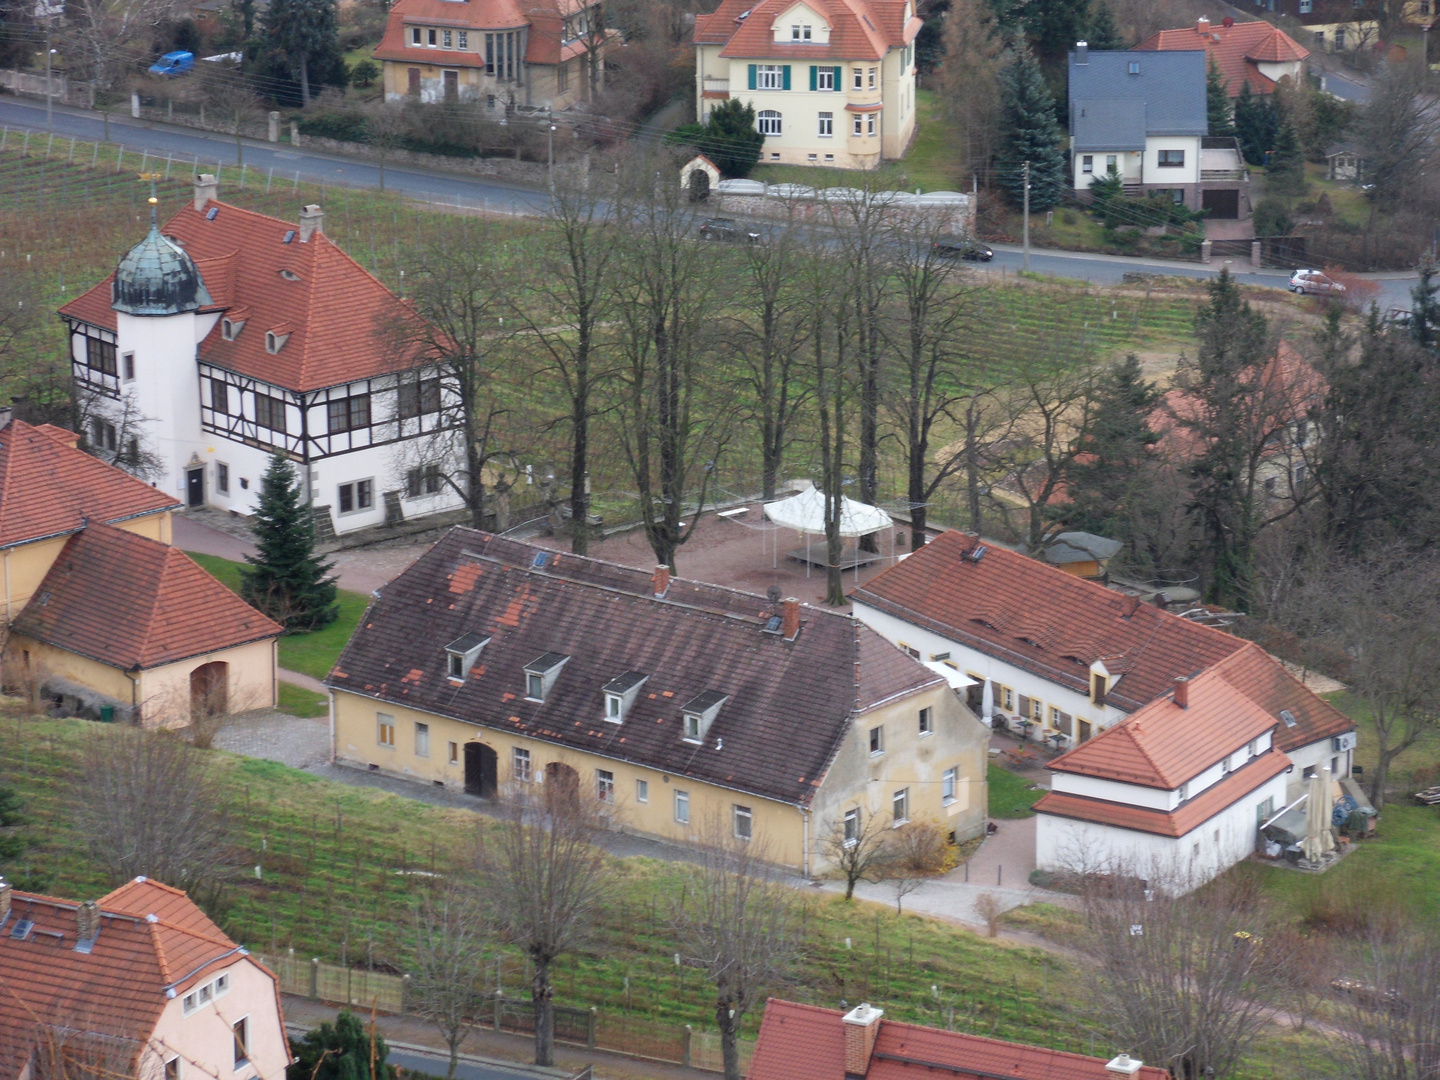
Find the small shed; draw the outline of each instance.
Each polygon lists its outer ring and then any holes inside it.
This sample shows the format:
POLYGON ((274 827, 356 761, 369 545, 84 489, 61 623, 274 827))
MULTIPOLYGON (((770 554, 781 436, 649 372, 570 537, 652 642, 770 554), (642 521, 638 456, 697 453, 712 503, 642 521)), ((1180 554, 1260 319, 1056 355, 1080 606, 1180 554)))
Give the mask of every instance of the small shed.
POLYGON ((698 154, 684 165, 680 172, 681 187, 689 191, 691 201, 706 201, 710 193, 715 190, 721 179, 720 169, 703 154, 698 154))
POLYGON ((1332 145, 1326 152, 1327 170, 1327 179, 1356 181, 1360 179, 1361 171, 1361 160, 1356 144, 1346 142, 1332 145))
POLYGON ((1119 552, 1123 545, 1117 541, 1081 531, 1072 531, 1054 535, 1045 542, 1040 553, 1041 559, 1065 572, 1086 579, 1099 579, 1105 576, 1109 559, 1119 552))

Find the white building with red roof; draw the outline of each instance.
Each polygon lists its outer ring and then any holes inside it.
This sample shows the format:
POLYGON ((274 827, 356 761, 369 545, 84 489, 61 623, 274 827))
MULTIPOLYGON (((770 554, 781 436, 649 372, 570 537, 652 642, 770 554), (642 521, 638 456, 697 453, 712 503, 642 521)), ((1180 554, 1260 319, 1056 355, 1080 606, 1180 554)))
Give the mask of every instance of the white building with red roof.
POLYGON ((910 0, 726 0, 711 14, 695 19, 697 116, 703 124, 716 103, 735 97, 755 107, 759 131, 766 136, 761 161, 852 168, 875 168, 882 160, 902 158, 915 132, 915 38, 922 24, 910 0))
POLYGON ((295 223, 218 202, 215 178, 204 174, 196 179, 193 201, 126 253, 112 275, 59 310, 70 329, 73 379, 92 414, 88 438, 126 458, 156 462, 152 478, 159 490, 179 496, 187 506, 254 513, 263 471, 276 451, 295 461, 308 501, 337 534, 460 506, 456 487, 449 484, 439 374, 424 364, 405 327, 415 318, 399 298, 325 236, 321 208, 306 206, 295 223))
POLYGON ((1229 98, 1237 98, 1247 83, 1252 94, 1263 96, 1273 93, 1280 80, 1286 78, 1297 81, 1303 76, 1309 52, 1283 31, 1265 21, 1238 22, 1230 16, 1215 24, 1202 15, 1193 26, 1158 31, 1135 47, 1142 51, 1205 51, 1208 62, 1217 67, 1229 98))
POLYGON ((145 1080, 283 1080, 290 1059, 276 977, 215 925, 183 892, 140 876, 96 901, 75 901, 14 891, 0 880, 0 1060, 0 1080, 73 1074, 139 1077, 145 1080))

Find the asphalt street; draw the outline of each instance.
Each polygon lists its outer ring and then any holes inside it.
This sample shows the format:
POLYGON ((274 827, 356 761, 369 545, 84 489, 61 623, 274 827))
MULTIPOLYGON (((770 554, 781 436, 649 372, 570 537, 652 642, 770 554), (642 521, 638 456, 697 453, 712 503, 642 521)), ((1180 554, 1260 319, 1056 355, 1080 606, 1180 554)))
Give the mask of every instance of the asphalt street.
MULTIPOLYGON (((549 198, 541 191, 465 175, 390 166, 384 170, 385 187, 416 197, 517 214, 545 214, 549 198)), ((274 177, 364 187, 379 188, 380 171, 377 165, 315 150, 244 140, 244 161, 252 177, 273 172, 274 177)), ((235 140, 230 136, 111 116, 110 139, 130 149, 213 167, 218 163, 233 169, 237 160, 235 140)), ((1127 270, 1205 279, 1219 272, 1225 260, 1217 259, 1209 266, 1187 262, 1032 249, 1031 272, 1104 284, 1119 284, 1127 270)), ((67 108, 55 108, 52 127, 57 136, 95 141, 104 137, 104 121, 93 113, 67 108)), ((0 123, 13 129, 46 130, 44 105, 0 97, 0 123)), ((1379 283, 1379 306, 1409 308, 1414 273, 1364 275, 1379 283)), ((1288 270, 1252 270, 1244 259, 1233 261, 1229 269, 1241 283, 1285 288, 1288 270)), ((1024 258, 1017 246, 996 246, 990 272, 1014 272, 1022 268, 1024 258)))
MULTIPOLYGON (((387 1060, 406 1069, 441 1077, 445 1076, 448 1066, 448 1057, 438 1054, 424 1054, 409 1050, 390 1049, 387 1060)), ((527 1080, 535 1080, 536 1074, 532 1072, 505 1069, 494 1064, 479 1064, 472 1061, 462 1060, 456 1064, 456 1080, 527 1080)))

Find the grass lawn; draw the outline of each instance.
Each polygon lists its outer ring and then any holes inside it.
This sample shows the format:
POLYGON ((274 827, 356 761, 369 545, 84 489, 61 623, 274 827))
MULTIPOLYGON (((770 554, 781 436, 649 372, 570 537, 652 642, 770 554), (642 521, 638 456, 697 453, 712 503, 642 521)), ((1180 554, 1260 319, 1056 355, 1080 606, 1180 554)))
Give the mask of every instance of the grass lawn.
MULTIPOLYGON (((249 870, 231 883, 214 915, 236 939, 265 954, 292 947, 301 955, 343 962, 408 966, 412 905, 423 880, 409 871, 445 872, 464 857, 479 819, 472 812, 440 808, 322 779, 277 764, 209 751, 237 830, 235 863, 262 867, 262 881, 249 870)), ((872 904, 806 890, 799 893, 806 943, 784 996, 833 1007, 841 1000, 874 1002, 893 1018, 945 1025, 965 1030, 1064 1049, 1088 1050, 1090 1037, 1080 1012, 1085 998, 1082 977, 1068 962, 1032 948, 987 940, 957 927, 872 904)), ((565 1004, 598 1006, 604 1015, 644 1023, 707 1025, 714 998, 696 972, 676 965, 667 914, 682 891, 683 865, 633 858, 613 862, 617 883, 587 947, 559 963, 557 999, 565 1004)), ((110 887, 85 852, 83 835, 70 823, 74 786, 82 781, 79 751, 83 740, 116 736, 117 731, 81 721, 17 720, 3 720, 8 753, 0 757, 0 781, 16 786, 37 843, 6 873, 21 886, 39 887, 58 895, 92 897, 110 887)), ((500 981, 512 994, 527 985, 523 956, 498 944, 481 969, 493 988, 498 952, 500 981)), ((746 1019, 750 1032, 759 1024, 759 1008, 746 1019)))
POLYGON ((316 692, 281 680, 278 684, 278 708, 282 711, 297 717, 308 718, 328 716, 328 702, 323 696, 316 692))
POLYGON ((1325 179, 1326 166, 1310 163, 1305 166, 1309 190, 1304 201, 1311 202, 1319 199, 1322 194, 1328 196, 1336 220, 1354 226, 1363 226, 1368 222, 1370 214, 1370 203, 1356 185, 1349 181, 1325 179))
POLYGON ((988 769, 989 813, 991 817, 1005 819, 1032 817, 1032 807, 1044 794, 1043 790, 1031 787, 1028 781, 997 764, 991 763, 988 769))
MULTIPOLYGON (((310 633, 286 635, 279 640, 279 663, 282 668, 322 679, 328 674, 361 618, 370 599, 363 594, 341 590, 338 594, 339 616, 335 622, 321 630, 310 633)), ((221 558, 197 553, 186 553, 208 572, 233 591, 239 593, 241 564, 221 558)), ((298 715, 320 715, 302 713, 298 715)))

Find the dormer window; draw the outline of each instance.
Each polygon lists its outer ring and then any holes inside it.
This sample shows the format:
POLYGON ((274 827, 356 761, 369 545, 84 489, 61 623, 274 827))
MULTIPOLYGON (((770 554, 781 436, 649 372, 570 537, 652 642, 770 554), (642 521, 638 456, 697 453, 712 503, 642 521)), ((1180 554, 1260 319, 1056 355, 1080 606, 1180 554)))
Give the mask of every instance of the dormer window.
POLYGON ((268 353, 275 354, 279 352, 284 346, 290 335, 288 332, 277 332, 272 330, 266 332, 266 349, 268 353))
POLYGON ((289 269, 281 269, 279 272, 281 277, 285 280, 295 282, 301 281, 301 279, 299 274, 289 269))
POLYGON ((446 646, 447 660, 447 675, 452 682, 463 682, 479 657, 484 647, 490 640, 489 636, 476 633, 467 633, 446 646))
POLYGON ((685 741, 697 744, 703 743, 720 709, 728 699, 729 695, 712 690, 708 690, 682 705, 682 716, 685 741))
POLYGON ((639 692, 649 676, 640 672, 628 671, 607 683, 602 689, 604 700, 604 720, 613 723, 623 723, 632 707, 639 692))
POLYGON ((236 339, 243 328, 246 320, 242 319, 237 319, 223 318, 221 324, 222 339, 232 341, 236 339))
POLYGON ((526 678, 526 699, 544 703, 562 668, 569 659, 568 655, 550 652, 545 654, 525 666, 524 671, 526 678))

